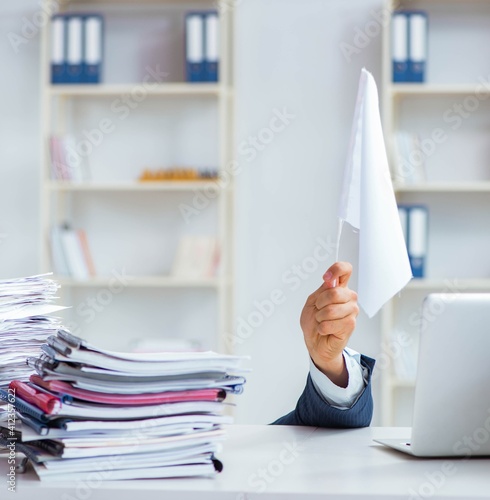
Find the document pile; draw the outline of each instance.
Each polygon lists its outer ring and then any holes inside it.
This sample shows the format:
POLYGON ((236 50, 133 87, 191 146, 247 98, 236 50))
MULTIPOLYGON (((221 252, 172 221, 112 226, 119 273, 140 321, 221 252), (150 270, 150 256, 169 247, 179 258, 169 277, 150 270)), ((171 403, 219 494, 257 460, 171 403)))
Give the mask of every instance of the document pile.
POLYGON ((27 385, 15 380, 10 383, 10 393, 15 392, 15 407, 22 421, 21 441, 16 447, 30 458, 39 477, 43 480, 82 480, 89 477, 108 480, 200 476, 214 476, 223 466, 215 456, 224 437, 223 424, 231 423, 231 417, 224 414, 227 404, 223 402, 229 393, 241 393, 245 378, 234 374, 239 371, 240 357, 209 352, 123 353, 100 349, 61 329, 42 346, 42 354, 36 358, 29 358, 27 363, 37 371, 27 385))
POLYGON ((64 308, 53 304, 59 286, 55 281, 46 278, 47 275, 22 278, 0 280, 0 387, 6 387, 13 378, 28 380, 29 375, 33 370, 26 365, 26 358, 37 354, 42 343, 46 341, 47 337, 54 334, 61 327, 58 319, 45 316, 64 308))

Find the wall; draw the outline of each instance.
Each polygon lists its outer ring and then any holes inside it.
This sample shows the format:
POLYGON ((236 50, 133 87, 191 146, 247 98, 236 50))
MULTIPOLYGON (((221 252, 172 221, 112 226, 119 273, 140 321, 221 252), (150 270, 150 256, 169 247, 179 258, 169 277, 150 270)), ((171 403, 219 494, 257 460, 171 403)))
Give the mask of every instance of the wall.
MULTIPOLYGON (((334 261, 333 251, 325 260, 313 260, 319 244, 328 246, 336 239, 336 208, 350 132, 360 69, 364 66, 380 79, 381 36, 363 40, 359 34, 381 9, 381 1, 345 1, 245 0, 237 5, 236 85, 238 158, 247 166, 237 182, 237 300, 238 332, 243 340, 237 345, 238 351, 251 355, 253 372, 249 375, 245 394, 238 402, 238 422, 268 423, 293 408, 305 384, 308 360, 299 325, 300 312, 308 295, 320 286, 323 273, 334 261), (273 135, 264 131, 278 110, 291 116, 283 130, 273 135), (260 303, 269 298, 275 291, 283 302, 266 313, 260 303), (353 50, 349 62, 342 51, 353 50), (254 137, 263 138, 254 144, 254 137)), ((369 320, 361 313, 351 346, 373 356, 379 352, 379 319, 369 320)), ((355 261, 355 239, 348 237, 342 242, 341 259, 355 261)))
MULTIPOLYGON (((335 211, 349 136, 360 69, 365 66, 380 80, 381 37, 363 38, 360 34, 368 24, 376 31, 374 14, 381 9, 382 0, 241 0, 236 1, 237 28, 236 55, 237 157, 244 165, 243 173, 237 178, 236 229, 237 264, 236 308, 237 322, 244 338, 236 350, 252 356, 246 391, 238 400, 237 421, 241 423, 266 423, 292 409, 303 387, 307 372, 307 356, 299 326, 299 316, 306 297, 320 285, 323 272, 335 260, 330 248, 336 233, 335 211), (271 308, 264 301, 272 295, 282 303, 271 308), (326 258, 323 246, 331 253, 326 258)), ((37 0, 20 0, 0 8, 0 59, 9 76, 0 81, 3 98, 0 120, 0 277, 37 273, 39 248, 39 96, 39 37, 35 35, 15 53, 8 39, 8 33, 20 33, 24 16, 30 19, 39 9, 37 0)), ((379 352, 379 320, 368 321, 362 313, 351 346, 374 356, 379 352)), ((342 259, 355 261, 355 239, 347 233, 340 255, 342 259)))
POLYGON ((39 180, 40 176, 39 159, 40 154, 39 115, 39 37, 35 35, 27 43, 19 45, 17 54, 13 49, 8 37, 9 32, 20 35, 24 16, 30 18, 39 8, 36 0, 24 0, 20 2, 3 2, 0 8, 0 60, 3 66, 4 75, 0 83, 2 98, 0 121, 0 214, 0 275, 4 277, 23 275, 38 272, 39 223, 39 180))

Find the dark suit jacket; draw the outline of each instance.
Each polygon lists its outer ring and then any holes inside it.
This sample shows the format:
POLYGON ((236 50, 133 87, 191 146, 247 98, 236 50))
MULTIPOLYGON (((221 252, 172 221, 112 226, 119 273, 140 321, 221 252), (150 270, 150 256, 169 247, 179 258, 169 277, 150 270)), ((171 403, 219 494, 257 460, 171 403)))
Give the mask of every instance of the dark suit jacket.
POLYGON ((307 382, 305 389, 298 401, 295 410, 273 422, 273 424, 280 425, 296 425, 337 428, 347 428, 366 427, 370 425, 373 409, 373 403, 371 391, 371 376, 375 361, 374 359, 361 355, 361 365, 367 368, 369 372, 368 379, 368 383, 364 390, 356 402, 351 408, 342 410, 336 408, 325 402, 314 386, 310 375, 308 375, 307 382))

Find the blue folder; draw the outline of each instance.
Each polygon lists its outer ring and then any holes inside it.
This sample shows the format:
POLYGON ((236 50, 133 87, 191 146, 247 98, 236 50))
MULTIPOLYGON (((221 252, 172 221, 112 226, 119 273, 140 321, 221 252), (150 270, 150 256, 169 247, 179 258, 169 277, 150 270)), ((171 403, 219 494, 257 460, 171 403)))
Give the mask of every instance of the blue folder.
POLYGON ((203 13, 204 21, 204 80, 208 82, 217 82, 219 73, 219 19, 217 11, 211 11, 203 13))
POLYGON ((67 60, 66 83, 75 84, 79 84, 83 82, 83 17, 80 15, 68 15, 66 19, 67 47, 67 60))
POLYGON ((82 74, 82 82, 87 83, 96 84, 101 82, 101 78, 103 54, 103 17, 98 14, 86 14, 83 19, 83 51, 82 74))
POLYGON ((186 52, 186 80, 189 82, 201 82, 205 81, 204 64, 204 19, 202 13, 198 12, 189 12, 186 16, 185 20, 186 52))
POLYGON ((62 84, 66 82, 67 75, 66 74, 67 69, 66 56, 66 21, 65 16, 59 15, 52 16, 51 25, 51 54, 50 58, 51 66, 51 84, 62 84))

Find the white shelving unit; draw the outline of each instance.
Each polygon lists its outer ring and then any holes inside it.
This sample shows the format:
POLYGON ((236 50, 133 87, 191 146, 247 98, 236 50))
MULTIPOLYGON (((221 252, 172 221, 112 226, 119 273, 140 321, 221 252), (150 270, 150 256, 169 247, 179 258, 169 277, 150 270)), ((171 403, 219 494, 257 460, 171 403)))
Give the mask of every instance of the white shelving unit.
POLYGON ((67 221, 86 230, 98 275, 85 281, 59 276, 64 302, 74 305, 66 319, 69 323, 77 313, 77 306, 107 287, 111 276, 110 259, 105 258, 99 274, 97 263, 102 255, 112 255, 120 267, 131 269, 139 261, 144 271, 129 274, 131 278, 124 287, 125 300, 118 304, 118 295, 98 318, 87 326, 79 318, 74 321, 83 328, 78 333, 123 350, 137 337, 163 338, 181 336, 193 340, 197 331, 202 347, 223 351, 231 350, 225 335, 232 331, 233 305, 233 227, 232 218, 233 196, 233 176, 226 171, 232 160, 233 136, 233 90, 232 73, 233 9, 220 9, 220 77, 218 83, 186 83, 184 75, 184 15, 189 10, 216 10, 215 2, 208 0, 76 0, 44 0, 46 11, 77 12, 99 12, 104 15, 106 46, 103 84, 51 85, 50 80, 50 35, 48 24, 42 32, 41 64, 42 100, 41 260, 43 272, 52 270, 49 236, 52 225, 67 221), (107 140, 111 142, 97 150, 90 168, 97 172, 92 181, 80 183, 52 180, 48 139, 53 134, 79 136, 88 127, 97 125, 101 111, 118 123, 109 106, 141 84, 141 69, 151 58, 165 68, 166 60, 170 66, 168 82, 154 82, 146 88, 144 101, 107 140), (186 234, 203 234, 202 230, 213 231, 218 240, 220 252, 220 271, 216 277, 191 279, 174 277, 169 272, 179 237, 186 234), (227 180, 138 182, 136 173, 147 167, 149 160, 158 168, 190 164, 199 157, 200 148, 206 165, 218 169, 219 176, 227 180), (181 202, 192 206, 192 197, 207 190, 214 193, 209 198, 210 207, 187 225, 177 208, 181 202), (107 232, 121 231, 111 248, 111 238, 104 234, 103 220, 109 221, 107 232), (128 153, 141 148, 141 164, 127 160, 128 153), (91 238, 91 224, 98 227, 99 243, 91 238), (133 51, 132 41, 139 41, 146 45, 133 51), (125 80, 130 71, 125 65, 135 67, 130 81, 125 80), (148 239, 136 244, 143 233, 148 239), (131 34, 133 22, 139 32, 131 34), (129 251, 122 242, 133 245, 129 251), (146 317, 153 312, 156 316, 150 320, 146 317), (160 248, 163 262, 158 262, 160 248), (161 122, 162 132, 156 128, 161 122), (153 134, 151 144, 147 138, 153 134))
MULTIPOLYGON (((390 0, 385 4, 389 10, 410 9, 424 10, 428 13, 429 23, 427 73, 426 83, 418 84, 392 83, 391 26, 386 24, 383 34, 383 93, 382 97, 383 123, 390 163, 395 180, 399 171, 395 151, 395 131, 402 130, 419 133, 422 138, 430 137, 434 128, 442 128, 448 139, 425 157, 427 181, 414 183, 395 181, 394 188, 399 202, 428 205, 429 212, 429 248, 426 278, 412 280, 403 292, 388 303, 382 310, 382 341, 384 346, 393 345, 395 332, 403 332, 410 341, 413 359, 416 363, 417 339, 420 322, 420 307, 424 296, 432 292, 490 292, 490 269, 488 259, 490 252, 489 214, 490 210, 490 165, 488 155, 488 138, 490 95, 489 88, 481 85, 481 77, 487 80, 490 73, 490 58, 484 40, 489 38, 486 27, 490 19, 490 0, 390 0), (457 128, 450 120, 453 106, 464 102, 467 96, 477 96, 477 89, 480 96, 478 108, 464 117, 457 128)), ((382 396, 381 418, 383 425, 410 425, 412 401, 415 381, 397 376, 396 363, 400 362, 398 345, 393 350, 389 362, 380 368, 382 396)))

